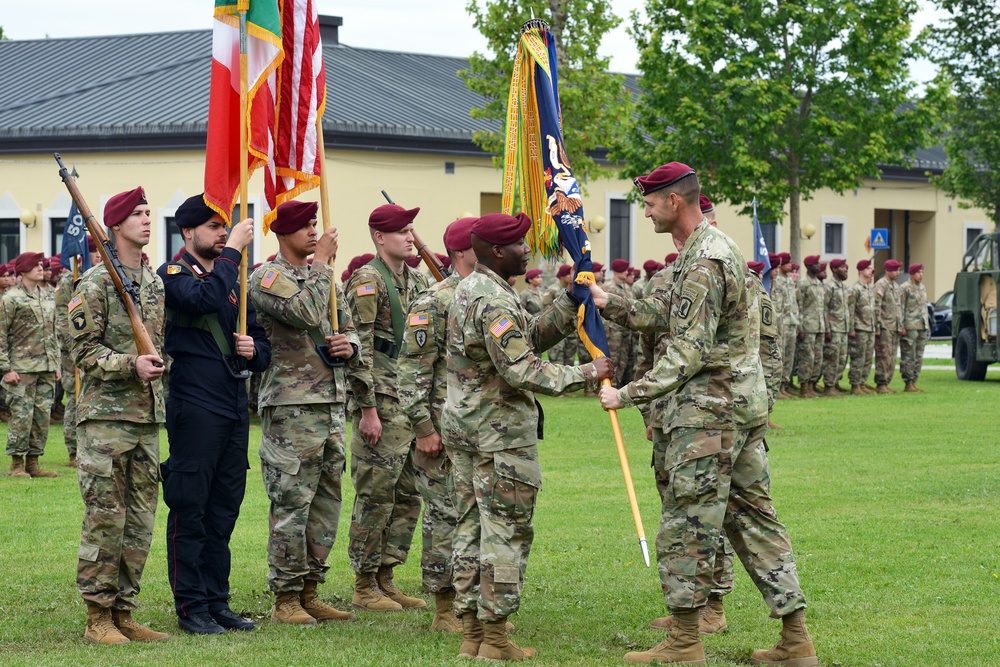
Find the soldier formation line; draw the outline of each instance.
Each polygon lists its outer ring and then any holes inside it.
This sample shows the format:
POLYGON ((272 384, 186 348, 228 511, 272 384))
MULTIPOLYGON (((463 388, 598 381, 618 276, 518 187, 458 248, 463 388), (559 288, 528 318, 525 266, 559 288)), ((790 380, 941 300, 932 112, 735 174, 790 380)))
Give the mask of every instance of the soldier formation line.
POLYGON ((200 194, 185 201, 174 216, 185 248, 154 272, 144 257, 153 224, 142 187, 113 196, 102 216, 128 278, 138 287, 141 316, 161 355, 137 355, 130 320, 101 262, 76 280, 70 272, 50 278, 42 253, 23 253, 0 271, 0 369, 10 425, 7 448, 13 477, 55 477, 40 466, 53 406, 64 405, 65 440, 85 504, 76 583, 87 608, 85 639, 105 645, 169 639, 133 618, 153 531, 160 482, 166 506, 168 576, 180 629, 196 635, 255 630, 256 624, 229 609, 230 540, 245 492, 251 402, 262 419, 261 476, 270 504, 267 553, 273 622, 304 625, 356 619, 320 598, 339 524, 348 446, 355 499, 346 542, 354 575, 353 611, 385 612, 424 608, 428 603, 397 588, 392 570, 406 561, 421 512, 423 589, 435 597, 432 630, 461 634, 458 657, 516 661, 532 658, 536 650, 511 642, 509 617, 518 610, 534 534, 532 520, 542 479, 537 446, 543 434, 534 393, 556 395, 583 390, 609 409, 640 408, 647 428, 662 511, 655 555, 669 615, 651 621, 668 633, 663 643, 623 658, 638 663, 706 664, 701 636, 727 630, 723 599, 732 589, 737 556, 782 627, 780 642, 749 657, 752 665, 817 665, 789 535, 770 504, 766 434, 777 399, 889 392, 898 348, 906 391, 922 391, 916 386, 930 326, 921 264, 910 265, 908 283, 897 283, 901 264, 889 259, 878 282, 868 259, 857 263, 858 280, 849 287, 846 262, 806 256, 803 277, 787 253, 771 255, 771 292, 762 283, 763 264, 748 261, 718 226, 694 170, 675 161, 635 180, 655 232, 670 234, 677 252, 643 264, 644 276, 617 258, 606 283, 599 263, 590 289, 606 323, 611 356, 591 360, 577 338, 573 267, 562 264, 551 287, 543 290, 540 270, 527 271, 529 218, 495 214, 453 221, 443 235, 452 275, 433 284, 414 267, 412 229, 419 211, 387 203, 371 212, 368 225, 375 253, 353 259, 339 286, 330 267, 338 249, 337 229, 317 230, 317 203, 292 202, 280 205, 273 225, 280 251, 249 276, 246 333, 238 335, 240 254, 254 240, 252 219, 226 227, 200 194), (170 456, 160 465, 159 425, 166 426, 170 456), (522 274, 527 285, 519 294, 511 287, 522 274), (850 360, 849 389, 840 385, 850 360), (876 386, 867 385, 874 357, 876 386))

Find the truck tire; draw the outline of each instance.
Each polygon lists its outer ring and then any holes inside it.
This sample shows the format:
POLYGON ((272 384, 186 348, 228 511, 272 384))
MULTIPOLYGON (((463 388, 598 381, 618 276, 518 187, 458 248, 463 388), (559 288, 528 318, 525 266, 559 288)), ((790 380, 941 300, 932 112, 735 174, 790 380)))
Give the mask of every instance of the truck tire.
POLYGON ((955 360, 956 372, 958 379, 966 381, 984 381, 988 364, 976 360, 976 335, 973 327, 965 327, 960 332, 955 345, 955 360))

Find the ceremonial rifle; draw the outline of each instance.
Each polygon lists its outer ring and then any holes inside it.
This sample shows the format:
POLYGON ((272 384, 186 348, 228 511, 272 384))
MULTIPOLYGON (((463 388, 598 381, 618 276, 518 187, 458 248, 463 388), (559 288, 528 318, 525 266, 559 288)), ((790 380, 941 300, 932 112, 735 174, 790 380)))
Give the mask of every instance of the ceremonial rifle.
POLYGON ((127 275, 118 257, 117 250, 108 237, 104 228, 92 214, 75 181, 62 162, 59 153, 54 153, 54 157, 60 167, 59 174, 83 218, 88 230, 95 241, 102 260, 123 303, 130 320, 138 355, 158 355, 151 338, 145 327, 139 310, 140 296, 138 288, 127 275))
MULTIPOLYGON (((419 237, 416 231, 412 231, 412 235, 419 254, 434 276, 437 281, 441 281, 450 274, 449 272, 443 265, 433 252, 429 250, 419 237)), ((380 191, 389 204, 396 204, 384 189, 380 191)))

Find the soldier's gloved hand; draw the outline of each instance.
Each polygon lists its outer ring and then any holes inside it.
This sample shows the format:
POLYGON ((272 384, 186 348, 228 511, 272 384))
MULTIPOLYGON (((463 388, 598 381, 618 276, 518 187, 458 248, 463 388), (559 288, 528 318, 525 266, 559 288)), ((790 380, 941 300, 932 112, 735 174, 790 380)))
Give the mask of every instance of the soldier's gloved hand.
POLYGON ((359 430, 361 434, 370 445, 375 445, 381 436, 382 428, 381 422, 375 407, 361 408, 362 415, 359 424, 359 430))
POLYGON ((607 357, 599 357, 592 362, 597 371, 599 380, 612 379, 615 371, 613 362, 607 357))
POLYGON ((138 378, 144 382, 148 382, 157 378, 161 377, 165 369, 163 360, 157 355, 141 355, 136 358, 135 367, 135 371, 138 378))
POLYGON ((329 352, 331 355, 345 359, 349 359, 353 357, 355 352, 354 348, 345 334, 336 334, 334 335, 326 336, 326 340, 329 352))
POLYGON ((430 457, 437 458, 442 450, 441 437, 439 433, 435 432, 427 436, 416 438, 416 449, 430 457))
POLYGON ((599 396, 602 407, 606 410, 619 409, 623 407, 623 404, 618 395, 618 389, 610 386, 602 386, 599 393, 599 396))

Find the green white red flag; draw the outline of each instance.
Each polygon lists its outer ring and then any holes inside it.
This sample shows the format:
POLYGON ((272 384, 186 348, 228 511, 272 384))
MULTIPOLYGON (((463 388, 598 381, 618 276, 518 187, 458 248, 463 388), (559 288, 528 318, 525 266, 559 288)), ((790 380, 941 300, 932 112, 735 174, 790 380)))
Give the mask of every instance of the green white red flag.
POLYGON ((247 160, 249 174, 264 165, 265 225, 273 218, 276 205, 276 173, 274 163, 274 136, 278 82, 277 73, 283 58, 278 0, 215 0, 213 35, 213 49, 205 175, 205 202, 230 223, 230 214, 236 205, 240 182, 240 160, 247 160), (247 88, 248 92, 247 123, 247 153, 240 156, 240 11, 246 11, 247 88))

